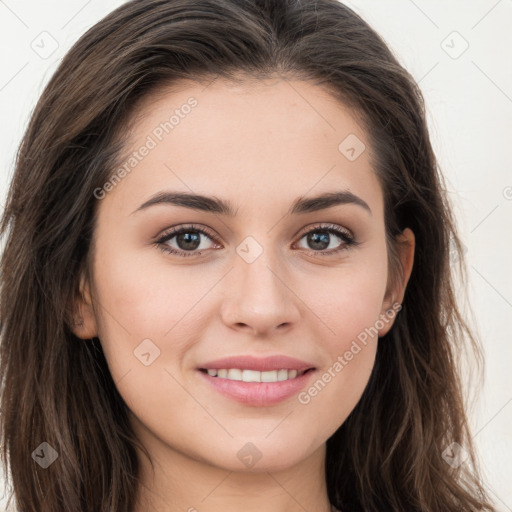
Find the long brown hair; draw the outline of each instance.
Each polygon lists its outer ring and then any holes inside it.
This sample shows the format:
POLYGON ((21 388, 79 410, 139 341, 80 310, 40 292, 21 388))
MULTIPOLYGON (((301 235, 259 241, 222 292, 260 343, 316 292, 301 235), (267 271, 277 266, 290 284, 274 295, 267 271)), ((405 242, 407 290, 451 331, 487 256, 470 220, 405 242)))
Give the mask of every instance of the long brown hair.
POLYGON ((300 78, 323 86, 361 116, 371 142, 375 170, 383 187, 390 274, 399 277, 395 235, 410 226, 416 237, 415 261, 401 310, 391 331, 379 341, 374 371, 361 399, 346 421, 327 442, 326 477, 330 502, 344 512, 385 510, 439 512, 479 510, 493 511, 479 473, 468 427, 458 365, 459 354, 467 347, 481 361, 481 349, 455 302, 455 262, 463 263, 463 254, 443 182, 428 135, 423 97, 416 83, 372 28, 349 8, 334 0, 139 0, 127 2, 87 31, 66 55, 38 101, 17 154, 16 167, 0 228, 5 244, 1 262, 1 367, 2 459, 11 480, 17 507, 25 512, 132 511, 138 483, 137 440, 129 426, 127 408, 112 379, 98 339, 79 341, 68 324, 73 304, 79 292, 79 277, 88 269, 97 202, 93 191, 104 184, 116 167, 123 146, 122 129, 129 122, 137 104, 161 86, 183 79, 204 80, 245 76, 258 79, 273 76, 300 78), (59 456, 46 470, 35 463, 34 452, 45 441, 59 456), (460 466, 446 463, 442 453, 455 441, 470 457, 460 466))

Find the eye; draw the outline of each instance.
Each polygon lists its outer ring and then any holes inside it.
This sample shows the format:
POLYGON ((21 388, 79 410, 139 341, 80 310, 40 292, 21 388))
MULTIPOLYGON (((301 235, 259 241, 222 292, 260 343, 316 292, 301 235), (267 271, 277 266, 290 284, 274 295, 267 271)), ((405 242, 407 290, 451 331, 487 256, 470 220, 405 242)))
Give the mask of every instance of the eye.
MULTIPOLYGON (((214 235, 208 229, 191 224, 191 225, 171 229, 165 233, 154 243, 164 252, 184 257, 202 255, 201 250, 205 250, 210 248, 207 241, 203 241, 202 238, 218 243, 214 235)), ((358 243, 350 232, 336 225, 330 224, 324 224, 312 228, 301 236, 299 241, 305 239, 306 243, 310 245, 309 253, 315 255, 329 256, 357 245, 358 243)))
POLYGON ((329 256, 344 250, 349 249, 359 244, 348 230, 332 224, 322 224, 311 229, 302 235, 300 240, 305 239, 307 244, 313 249, 308 252, 316 255, 329 256), (330 248, 332 250, 325 251, 330 248), (341 240, 341 245, 338 241, 341 240))
POLYGON ((209 248, 207 243, 204 245, 201 239, 205 237, 209 239, 215 240, 214 236, 206 229, 193 225, 178 227, 168 231, 160 238, 156 242, 157 246, 164 252, 174 254, 185 257, 190 256, 197 256, 201 254, 200 249, 204 250, 209 248), (169 244, 173 241, 174 245, 169 244))

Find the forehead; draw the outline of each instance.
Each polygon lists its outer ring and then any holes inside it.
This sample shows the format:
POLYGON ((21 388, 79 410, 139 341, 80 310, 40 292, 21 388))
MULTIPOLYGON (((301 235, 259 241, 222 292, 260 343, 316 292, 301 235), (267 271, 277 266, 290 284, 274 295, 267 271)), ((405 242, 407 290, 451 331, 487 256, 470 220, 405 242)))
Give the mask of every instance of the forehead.
POLYGON ((300 80, 274 79, 236 83, 220 78, 212 81, 201 83, 186 81, 156 91, 138 105, 131 122, 125 150, 114 173, 123 167, 123 178, 107 196, 108 201, 116 201, 120 208, 136 208, 144 199, 157 192, 171 189, 229 198, 231 203, 243 214, 245 206, 290 203, 299 196, 343 189, 348 190, 360 196, 380 210, 382 203, 380 186, 371 166, 368 139, 352 111, 322 87, 300 80))

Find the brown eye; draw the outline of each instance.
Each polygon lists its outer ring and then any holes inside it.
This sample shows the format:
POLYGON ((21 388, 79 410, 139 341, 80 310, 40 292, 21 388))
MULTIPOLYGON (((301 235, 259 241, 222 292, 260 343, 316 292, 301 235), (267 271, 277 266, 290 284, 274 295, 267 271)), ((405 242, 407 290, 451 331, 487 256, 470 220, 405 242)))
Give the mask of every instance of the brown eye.
POLYGON ((201 254, 201 250, 209 249, 208 242, 203 239, 208 239, 212 240, 213 236, 209 232, 204 229, 193 226, 188 226, 170 230, 164 234, 156 243, 160 249, 165 252, 182 256, 196 256, 201 254))

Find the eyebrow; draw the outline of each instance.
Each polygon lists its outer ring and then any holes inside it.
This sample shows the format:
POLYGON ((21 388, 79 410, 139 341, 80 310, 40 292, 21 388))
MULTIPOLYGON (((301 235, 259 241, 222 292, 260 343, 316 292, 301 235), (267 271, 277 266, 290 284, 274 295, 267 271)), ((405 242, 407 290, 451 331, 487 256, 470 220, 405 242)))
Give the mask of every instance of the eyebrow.
MULTIPOLYGON (((230 217, 234 217, 237 211, 230 202, 214 197, 190 193, 165 191, 158 193, 147 200, 142 205, 132 212, 132 214, 148 208, 154 205, 169 204, 205 212, 224 215, 230 217)), ((312 197, 300 197, 289 207, 288 214, 292 215, 309 213, 330 208, 338 205, 351 204, 357 205, 363 208, 372 216, 372 211, 366 202, 358 196, 347 190, 325 193, 312 197)))

